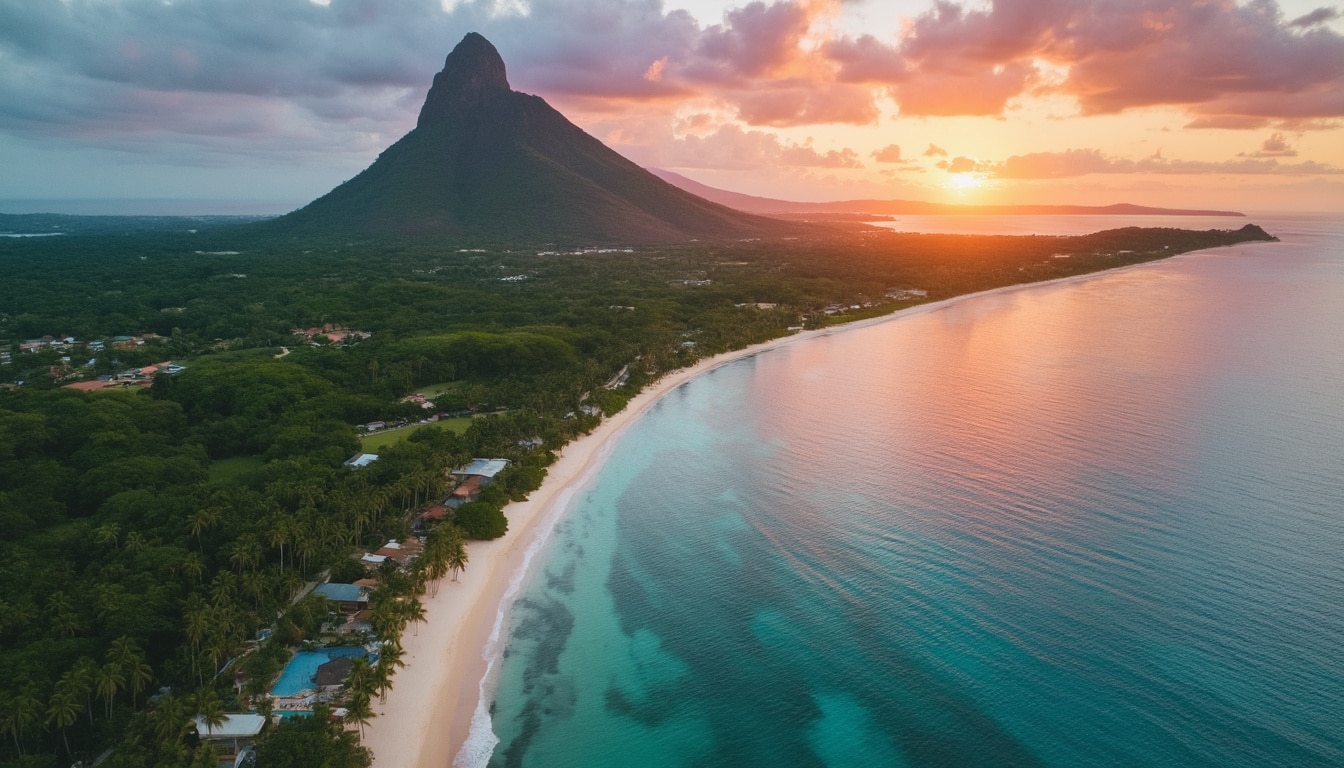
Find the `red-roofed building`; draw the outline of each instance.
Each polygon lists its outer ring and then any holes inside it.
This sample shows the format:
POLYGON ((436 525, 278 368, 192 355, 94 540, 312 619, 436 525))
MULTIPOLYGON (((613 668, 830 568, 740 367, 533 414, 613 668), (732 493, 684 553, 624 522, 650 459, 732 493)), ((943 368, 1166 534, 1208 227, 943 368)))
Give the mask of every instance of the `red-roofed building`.
POLYGON ((444 506, 435 506, 425 511, 419 519, 423 522, 442 522, 448 516, 448 509, 444 506))
POLYGON ((453 490, 452 497, 457 499, 470 501, 474 500, 480 489, 482 477, 477 476, 470 476, 453 490))
POLYGON ((422 544, 414 538, 403 541, 392 540, 372 554, 392 560, 402 567, 406 566, 418 556, 423 548, 422 544))

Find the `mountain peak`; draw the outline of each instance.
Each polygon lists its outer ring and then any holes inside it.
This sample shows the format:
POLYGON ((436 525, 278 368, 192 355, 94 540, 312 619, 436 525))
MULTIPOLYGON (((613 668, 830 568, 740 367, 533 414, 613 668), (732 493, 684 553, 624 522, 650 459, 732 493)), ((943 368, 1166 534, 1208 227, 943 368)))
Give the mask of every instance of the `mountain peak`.
POLYGON ((477 107, 492 94, 510 91, 504 61, 495 47, 482 35, 472 32, 467 34, 447 56, 443 70, 436 75, 419 117, 418 126, 437 121, 458 113, 462 109, 471 109, 477 107))
POLYGON ((520 243, 574 245, 684 242, 701 239, 733 239, 802 233, 802 226, 751 216, 709 202, 667 184, 609 148, 564 117, 541 98, 510 90, 500 54, 483 36, 469 33, 451 52, 426 97, 417 127, 381 153, 370 167, 304 208, 261 226, 289 236, 442 238, 449 243, 520 243))

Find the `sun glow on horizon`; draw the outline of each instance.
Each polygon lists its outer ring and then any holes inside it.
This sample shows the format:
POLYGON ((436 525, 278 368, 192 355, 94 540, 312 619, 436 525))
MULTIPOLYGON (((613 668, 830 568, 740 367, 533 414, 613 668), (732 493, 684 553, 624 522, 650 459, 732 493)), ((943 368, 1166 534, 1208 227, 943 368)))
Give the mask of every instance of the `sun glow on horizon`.
POLYGON ((953 173, 944 187, 949 190, 960 192, 967 192, 984 188, 988 185, 988 181, 982 174, 974 173, 953 173))

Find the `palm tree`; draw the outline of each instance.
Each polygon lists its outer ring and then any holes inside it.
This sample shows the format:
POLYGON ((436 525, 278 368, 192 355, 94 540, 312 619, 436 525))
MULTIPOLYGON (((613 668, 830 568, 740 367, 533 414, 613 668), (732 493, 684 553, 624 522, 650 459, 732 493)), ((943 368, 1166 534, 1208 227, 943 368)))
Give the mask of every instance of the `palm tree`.
POLYGON ((216 577, 212 580, 210 597, 213 604, 216 609, 223 607, 229 610, 233 610, 233 603, 239 587, 239 577, 232 573, 225 571, 216 573, 216 577))
POLYGON ((269 522, 267 533, 270 545, 279 548, 280 556, 280 570, 283 575, 285 560, 285 547, 292 539, 291 532, 292 528, 291 521, 283 515, 276 513, 269 522))
POLYGON ((110 661, 99 670, 96 679, 96 693, 105 699, 106 709, 106 715, 110 720, 111 714, 112 702, 116 694, 126 686, 126 677, 120 666, 110 661))
POLYGON ((465 570, 468 560, 468 554, 466 549, 465 542, 459 533, 449 541, 449 546, 447 554, 447 565, 453 574, 453 581, 457 583, 459 573, 465 570))
POLYGON ((46 609, 50 617, 50 624, 59 634, 69 637, 75 636, 79 628, 78 616, 75 614, 71 600, 63 591, 56 591, 49 596, 47 600, 46 609))
POLYGON ((149 544, 143 534, 138 531, 131 531, 125 536, 124 548, 134 556, 144 551, 149 544))
POLYGON ((395 602, 389 600, 377 604, 372 607, 370 613, 370 621, 375 633, 381 638, 387 640, 400 635, 405 626, 406 618, 395 602))
POLYGON ((61 684, 65 685, 67 690, 78 698, 83 700, 83 707, 87 712, 90 725, 93 725, 93 712, 91 704, 91 698, 95 689, 98 666, 94 660, 86 656, 79 659, 76 663, 61 679, 61 684))
POLYGON ((25 731, 38 722, 42 714, 41 701, 32 695, 32 690, 26 690, 11 697, 0 709, 0 728, 9 732, 14 740, 17 751, 20 756, 24 755, 22 743, 25 731))
POLYGON ((225 717, 223 703, 216 691, 210 688, 201 688, 192 697, 192 704, 197 715, 210 731, 223 725, 225 717))
POLYGON ((222 662, 227 659, 232 648, 231 639, 220 631, 211 635, 207 644, 206 653, 211 662, 212 677, 218 675, 222 662))
POLYGON ((373 688, 373 668, 367 657, 354 658, 349 674, 343 684, 344 692, 348 697, 363 693, 369 693, 373 688))
POLYGON ((304 507, 313 508, 324 499, 325 493, 319 484, 311 482, 307 482, 296 485, 292 489, 293 498, 297 501, 300 508, 304 507))
POLYGON ((230 561, 240 573, 245 570, 255 570, 261 559, 261 547, 255 537, 250 534, 237 539, 234 543, 230 557, 230 561))
POLYGON ((427 617, 426 609, 418 598, 412 597, 401 604, 403 615, 407 621, 415 626, 414 634, 418 637, 418 624, 426 621, 427 617))
POLYGON ((97 528, 95 532, 96 539, 100 544, 109 545, 116 549, 119 542, 120 534, 120 526, 115 523, 105 523, 97 528))
POLYGON ((364 727, 373 717, 369 693, 359 692, 350 697, 346 704, 347 712, 345 718, 346 722, 358 723, 361 742, 364 734, 364 727))
POLYGON ((124 667, 133 662, 140 652, 133 639, 128 636, 123 635, 113 642, 107 654, 107 660, 124 667))
POLYGON ((391 689, 392 685, 391 676, 391 665, 382 663, 382 661, 372 668, 372 688, 380 695, 380 700, 385 701, 387 692, 391 689))
POLYGON ((379 652, 379 667, 386 666, 389 677, 395 673, 396 668, 405 666, 402 656, 404 652, 398 639, 394 638, 384 639, 379 652))
POLYGON ((300 557, 300 567, 302 572, 307 572, 309 562, 317 553, 317 534, 310 529, 299 527, 294 530, 295 539, 293 543, 292 552, 300 557))
POLYGON ((218 754, 215 745, 208 742, 200 744, 196 749, 187 768, 217 768, 219 763, 218 754))
POLYGON ((188 552, 184 557, 180 567, 183 574, 190 577, 194 582, 199 583, 202 576, 206 568, 206 564, 203 557, 197 553, 192 553, 188 552))
POLYGON ((200 652, 200 646, 212 626, 212 622, 207 608, 202 605, 187 610, 184 617, 186 621, 186 634, 192 647, 192 657, 193 671, 195 670, 196 660, 200 652))
POLYGON ((255 608, 260 609, 262 597, 266 594, 270 579, 266 572, 259 571, 255 571, 243 575, 241 579, 243 590, 253 598, 255 608))
POLYGON ((196 538, 199 550, 202 546, 202 534, 216 527, 220 521, 221 513, 217 507, 205 507, 191 514, 187 519, 192 535, 196 538))
POLYGON ((144 690, 153 679, 153 671, 143 653, 137 653, 133 659, 129 661, 125 669, 132 695, 132 706, 135 707, 138 693, 144 690))
POLYGON ((286 594, 292 596, 297 594, 305 585, 304 579, 301 575, 291 570, 291 571, 283 576, 281 582, 285 589, 286 594))
POLYGON ((161 748, 167 745, 178 745, 186 733, 190 722, 186 711, 181 700, 174 695, 170 694, 158 701, 150 717, 154 732, 161 748))
POLYGON ((66 729, 76 721, 82 709, 73 693, 61 691, 53 694, 49 702, 47 712, 47 724, 56 726, 60 731, 68 756, 72 754, 69 744, 66 729))

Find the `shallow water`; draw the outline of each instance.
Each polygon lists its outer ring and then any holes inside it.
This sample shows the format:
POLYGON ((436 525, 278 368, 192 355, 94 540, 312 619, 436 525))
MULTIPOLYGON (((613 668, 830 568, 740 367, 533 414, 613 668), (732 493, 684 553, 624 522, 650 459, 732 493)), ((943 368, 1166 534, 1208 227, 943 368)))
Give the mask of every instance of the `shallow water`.
POLYGON ((969 299, 925 314, 777 349, 716 370, 677 389, 639 421, 560 524, 515 607, 493 707, 494 766, 936 766, 1300 766, 1344 764, 1344 264, 1344 225, 1298 217, 1256 221, 1286 241, 1219 249, 1084 280, 969 299))

